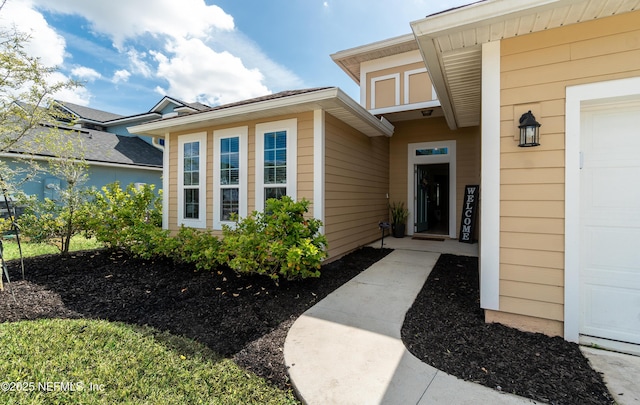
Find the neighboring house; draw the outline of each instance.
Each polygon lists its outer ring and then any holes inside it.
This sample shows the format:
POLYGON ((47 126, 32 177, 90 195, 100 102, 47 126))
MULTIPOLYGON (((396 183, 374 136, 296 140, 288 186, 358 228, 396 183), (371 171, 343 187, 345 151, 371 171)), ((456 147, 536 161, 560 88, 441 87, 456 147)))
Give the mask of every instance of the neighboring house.
POLYGON ((334 87, 283 93, 139 125, 132 132, 164 137, 168 150, 164 157, 165 227, 175 230, 181 225, 218 229, 233 210, 243 214, 263 207, 265 197, 284 194, 312 200, 312 215, 324 221, 331 258, 378 238, 378 221, 388 218, 387 203, 404 201, 410 209, 407 233, 458 237, 465 185, 480 185, 480 214, 477 237, 480 243, 481 303, 487 321, 637 353, 640 342, 640 258, 636 244, 640 237, 640 197, 638 193, 640 133, 635 123, 640 113, 640 11, 634 11, 634 3, 621 0, 524 0, 516 2, 486 0, 426 17, 411 24, 412 34, 339 52, 331 58, 361 86, 360 105, 334 87), (541 125, 540 146, 518 148, 519 119, 530 110, 541 125))
MULTIPOLYGON (((87 186, 98 188, 118 180, 123 188, 130 184, 153 184, 158 192, 162 187, 163 144, 158 139, 130 134, 127 129, 128 126, 162 118, 200 111, 209 107, 199 103, 188 103, 166 96, 147 112, 130 116, 124 116, 63 101, 56 101, 57 105, 62 111, 67 124, 73 123, 73 127, 65 126, 63 121, 58 129, 63 133, 70 130, 78 134, 82 139, 82 148, 78 149, 78 157, 83 157, 89 165, 87 186)), ((42 173, 22 185, 22 190, 28 194, 46 198, 57 199, 59 187, 64 187, 60 180, 47 173, 42 173)), ((16 154, 23 154, 26 150, 19 144, 1 157, 16 168, 25 167, 25 163, 16 158, 16 154)), ((34 158, 44 161, 49 157, 46 150, 34 158)), ((45 131, 50 129, 42 127, 38 130, 45 131)))

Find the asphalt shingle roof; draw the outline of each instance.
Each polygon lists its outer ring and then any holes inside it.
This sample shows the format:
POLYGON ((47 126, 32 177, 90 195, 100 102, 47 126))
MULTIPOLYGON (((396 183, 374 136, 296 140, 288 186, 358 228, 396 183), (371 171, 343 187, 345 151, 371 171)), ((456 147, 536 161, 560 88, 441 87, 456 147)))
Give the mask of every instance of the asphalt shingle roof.
MULTIPOLYGON (((155 167, 162 167, 163 163, 163 152, 138 137, 124 136, 111 133, 83 128, 79 130, 72 128, 73 134, 78 134, 83 147, 78 149, 78 154, 74 157, 79 158, 83 158, 90 163, 92 162, 111 163, 140 166, 155 167)), ((27 152, 24 141, 13 146, 9 152, 19 153, 23 153, 27 152)), ((52 128, 40 127, 37 131, 43 132, 50 131, 52 128)), ((53 156, 44 151, 38 154, 44 156, 53 156)), ((30 136, 26 136, 24 140, 28 142, 29 138, 33 138, 33 134, 30 136)), ((69 128, 60 128, 61 131, 69 131, 69 128)))
POLYGON ((86 119, 99 122, 105 122, 125 117, 122 115, 116 114, 83 106, 63 101, 56 101, 60 104, 77 115, 79 118, 86 119))

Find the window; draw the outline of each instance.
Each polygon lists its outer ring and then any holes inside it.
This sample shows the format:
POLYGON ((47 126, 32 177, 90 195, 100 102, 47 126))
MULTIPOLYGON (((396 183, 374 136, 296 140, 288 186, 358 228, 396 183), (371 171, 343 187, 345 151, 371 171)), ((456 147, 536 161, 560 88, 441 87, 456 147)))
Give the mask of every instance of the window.
POLYGON ((214 229, 222 229, 222 223, 230 221, 232 213, 236 213, 241 217, 247 216, 247 198, 246 194, 247 184, 247 142, 248 126, 214 131, 214 229))
POLYGON ((279 121, 256 125, 256 210, 262 211, 266 200, 270 198, 278 198, 287 195, 296 200, 297 144, 297 119, 279 121))
POLYGON ((447 147, 444 147, 440 148, 436 148, 420 149, 416 149, 415 154, 417 156, 422 156, 443 155, 447 155, 448 153, 448 149, 447 147))
POLYGON ((264 133, 264 184, 271 187, 265 187, 264 198, 265 201, 270 198, 279 198, 286 194, 287 172, 287 131, 272 132, 264 133))
POLYGON ((239 201, 239 154, 239 137, 232 137, 220 139, 220 164, 219 168, 220 172, 221 202, 221 221, 230 221, 232 213, 238 213, 239 201))
POLYGON ((179 165, 180 170, 178 181, 178 225, 182 225, 202 228, 206 227, 206 211, 204 205, 206 192, 205 188, 206 170, 205 171, 206 157, 203 153, 206 151, 206 133, 200 133, 198 134, 186 135, 179 137, 179 165))

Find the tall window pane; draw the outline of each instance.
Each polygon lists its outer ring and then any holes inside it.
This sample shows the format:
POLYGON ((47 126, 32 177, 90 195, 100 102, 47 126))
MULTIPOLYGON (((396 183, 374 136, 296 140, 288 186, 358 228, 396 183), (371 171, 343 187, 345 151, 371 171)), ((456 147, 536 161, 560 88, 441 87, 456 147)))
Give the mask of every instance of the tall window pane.
POLYGON ((196 187, 196 189, 184 189, 184 217, 191 219, 199 219, 199 191, 196 187))
POLYGON ((194 142, 184 143, 183 154, 183 175, 184 197, 184 218, 195 219, 199 219, 199 190, 200 152, 200 142, 196 141, 194 142))
POLYGON ((240 137, 220 138, 220 221, 231 221, 231 214, 239 212, 239 193, 240 173, 240 137))
MULTIPOLYGON (((287 180, 287 140, 286 131, 264 133, 264 184, 286 184, 287 180)), ((265 188, 265 193, 268 191, 265 188)))
POLYGON ((231 213, 238 213, 239 207, 239 188, 227 188, 221 190, 221 221, 227 221, 231 220, 231 213))
POLYGON ((220 140, 220 185, 235 185, 239 184, 239 161, 240 157, 239 144, 239 137, 232 138, 225 138, 220 140))

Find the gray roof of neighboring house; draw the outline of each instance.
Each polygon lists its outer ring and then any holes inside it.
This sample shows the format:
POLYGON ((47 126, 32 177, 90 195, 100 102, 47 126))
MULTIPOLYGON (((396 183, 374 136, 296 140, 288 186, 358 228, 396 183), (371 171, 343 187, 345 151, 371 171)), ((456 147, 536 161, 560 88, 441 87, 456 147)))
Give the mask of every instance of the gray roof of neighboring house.
MULTIPOLYGON (((84 151, 84 157, 80 150, 76 157, 82 157, 89 162, 111 163, 137 166, 156 167, 160 168, 163 164, 163 152, 150 144, 137 137, 117 135, 112 133, 88 129, 72 129, 60 127, 62 131, 72 131, 78 134, 81 138, 84 151)), ((18 153, 25 153, 24 142, 23 141, 11 148, 11 152, 18 153)), ((52 130, 46 127, 40 127, 39 131, 43 132, 52 130)), ((38 155, 43 156, 52 156, 44 152, 38 153, 38 155)))
POLYGON ((333 87, 328 86, 326 87, 320 87, 304 89, 296 90, 288 90, 255 98, 240 101, 208 108, 202 111, 209 111, 220 110, 224 109, 238 106, 251 104, 259 102, 266 101, 293 96, 328 89, 333 87))
POLYGON ((63 101, 56 101, 61 105, 68 110, 76 115, 80 118, 98 122, 104 122, 122 118, 125 116, 121 115, 112 113, 83 106, 63 101))

